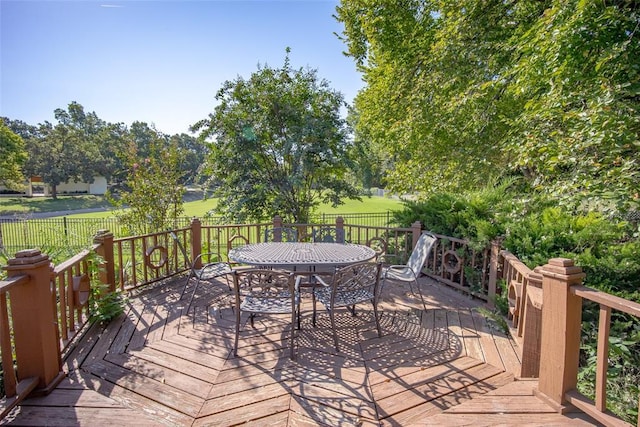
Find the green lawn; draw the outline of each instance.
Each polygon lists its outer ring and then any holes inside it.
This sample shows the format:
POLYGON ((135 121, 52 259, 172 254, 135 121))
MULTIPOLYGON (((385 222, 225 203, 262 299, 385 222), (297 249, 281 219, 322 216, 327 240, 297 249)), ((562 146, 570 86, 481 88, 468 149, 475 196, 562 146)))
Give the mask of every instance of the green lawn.
MULTIPOLYGON (((354 201, 350 200, 335 208, 328 205, 320 205, 319 212, 327 214, 366 213, 371 213, 386 212, 390 210, 397 210, 401 209, 402 205, 400 201, 396 199, 374 196, 370 197, 363 197, 362 201, 354 201)), ((209 199, 207 200, 199 200, 184 203, 184 212, 183 216, 190 217, 203 217, 216 206, 216 199, 209 199)), ((113 214, 110 212, 98 212, 96 213, 86 213, 82 214, 68 215, 69 217, 96 218, 104 218, 113 214)))
MULTIPOLYGON (((27 214, 31 213, 65 211, 89 208, 106 208, 105 212, 85 213, 66 215, 71 218, 102 218, 112 216, 112 205, 102 196, 83 196, 59 196, 57 200, 43 197, 23 198, 10 197, 6 198, 0 198, 0 215, 27 214)), ((348 200, 344 204, 334 208, 328 205, 320 205, 319 212, 327 214, 368 213, 386 212, 390 210, 398 210, 403 206, 398 199, 373 196, 374 197, 363 197, 361 201, 348 200)), ((184 205, 184 216, 191 217, 203 217, 216 206, 216 199, 188 201, 184 205)))
POLYGON ((83 195, 77 196, 60 196, 56 199, 49 197, 0 197, 0 215, 7 215, 35 213, 74 210, 81 209, 110 207, 111 205, 104 196, 83 195))

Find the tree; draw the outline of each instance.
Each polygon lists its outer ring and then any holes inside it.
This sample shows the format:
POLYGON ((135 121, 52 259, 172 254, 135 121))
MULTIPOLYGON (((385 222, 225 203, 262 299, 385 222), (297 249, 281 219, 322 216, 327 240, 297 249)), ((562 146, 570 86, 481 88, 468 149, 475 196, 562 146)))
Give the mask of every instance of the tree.
POLYGON ((20 190, 24 184, 25 178, 22 172, 22 166, 26 159, 27 154, 25 150, 25 144, 21 137, 15 133, 5 124, 4 120, 0 119, 0 184, 12 190, 20 190))
POLYGON ((106 125, 95 113, 85 114, 83 107, 77 103, 73 102, 69 104, 68 111, 61 109, 56 109, 54 115, 58 122, 55 126, 48 122, 40 124, 35 135, 27 140, 28 159, 25 165, 25 170, 29 175, 41 177, 52 189, 52 197, 57 198, 57 186, 71 180, 92 182, 98 171, 103 167, 104 163, 99 147, 109 142, 99 137, 106 125))
POLYGON ((140 143, 134 138, 130 139, 128 148, 124 155, 124 161, 128 168, 128 172, 124 187, 119 192, 117 198, 112 194, 108 195, 109 200, 118 210, 114 213, 119 220, 128 230, 130 234, 145 234, 169 228, 175 228, 177 219, 183 211, 183 200, 184 188, 180 183, 182 173, 180 166, 184 159, 184 154, 179 148, 175 141, 170 141, 163 135, 150 128, 144 123, 138 122, 137 130, 141 132, 137 135, 144 137, 144 151, 141 156, 140 143))
POLYGON ((308 221, 313 210, 321 201, 339 205, 343 197, 358 198, 356 189, 344 180, 349 164, 347 150, 349 146, 345 122, 339 114, 344 103, 342 95, 329 87, 328 81, 318 79, 316 70, 293 69, 289 64, 288 50, 282 68, 260 67, 246 80, 240 77, 233 81, 226 81, 216 95, 217 106, 209 118, 194 124, 193 129, 199 132, 199 140, 208 142, 210 151, 204 170, 211 183, 215 184, 214 193, 219 199, 217 211, 232 221, 263 220, 278 214, 288 221, 304 223, 308 221))
POLYGON ((172 143, 175 143, 184 154, 184 159, 180 167, 181 171, 183 172, 182 179, 184 184, 191 183, 196 183, 199 176, 201 168, 206 156, 206 147, 203 143, 193 136, 183 133, 181 134, 176 134, 171 136, 172 143))
POLYGON ((588 200, 609 198, 616 210, 637 208, 640 196, 635 196, 640 185, 638 98, 640 44, 638 40, 639 9, 635 1, 602 2, 546 0, 509 2, 484 0, 376 2, 344 0, 337 9, 336 18, 344 24, 343 39, 368 85, 356 96, 355 107, 359 116, 355 133, 386 151, 392 161, 386 179, 392 189, 428 193, 437 190, 457 190, 481 186, 490 176, 523 175, 538 189, 557 197, 588 200))

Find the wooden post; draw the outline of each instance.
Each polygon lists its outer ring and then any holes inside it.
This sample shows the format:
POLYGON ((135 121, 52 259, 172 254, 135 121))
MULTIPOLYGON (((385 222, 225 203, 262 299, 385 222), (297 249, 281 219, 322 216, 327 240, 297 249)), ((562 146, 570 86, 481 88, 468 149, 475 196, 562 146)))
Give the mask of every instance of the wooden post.
POLYGON ((282 218, 278 215, 275 215, 273 219, 273 227, 277 229, 278 228, 282 228, 283 226, 283 222, 282 218))
POLYGON ((336 219, 336 242, 339 243, 345 243, 344 218, 340 216, 339 215, 336 219))
POLYGON ((9 277, 25 274, 29 276, 29 282, 11 289, 10 293, 11 309, 13 321, 15 349, 18 367, 17 372, 18 381, 31 377, 38 377, 38 384, 34 393, 41 394, 46 394, 53 390, 64 377, 61 360, 58 325, 55 307, 54 293, 52 289, 52 267, 48 256, 35 249, 19 251, 14 258, 9 260, 5 268, 9 277))
POLYGON ((103 259, 99 269, 99 275, 101 283, 107 285, 109 292, 114 292, 116 287, 115 279, 114 244, 114 234, 106 230, 99 230, 94 238, 94 242, 101 245, 96 249, 96 253, 103 259))
POLYGON ((488 304, 491 309, 495 308, 495 301, 497 294, 497 287, 498 273, 499 259, 502 241, 496 239, 491 242, 490 253, 489 275, 488 290, 488 304))
POLYGON ((581 328, 582 298, 570 293, 570 286, 581 283, 585 275, 580 267, 574 266, 573 260, 561 258, 549 259, 549 263, 538 269, 542 276, 542 290, 543 296, 541 345, 540 372, 538 394, 550 403, 560 412, 565 412, 565 393, 576 388, 578 370, 581 328))
POLYGON ((521 317, 523 315, 522 354, 522 360, 520 376, 524 378, 537 378, 539 375, 541 351, 542 317, 543 298, 542 283, 543 277, 539 270, 539 267, 528 275, 528 284, 526 288, 526 295, 522 295, 525 300, 522 305, 521 317))
POLYGON ((411 249, 413 250, 415 247, 419 239, 422 232, 422 226, 420 222, 421 221, 416 221, 411 225, 412 233, 412 245, 411 249))
POLYGON ((201 253, 202 242, 201 229, 201 224, 200 220, 196 216, 192 220, 190 225, 191 229, 191 259, 194 263, 194 268, 202 268, 202 263, 200 258, 198 258, 201 253))
POLYGON ((282 230, 283 224, 282 219, 280 216, 276 215, 273 219, 273 241, 277 242, 281 242, 282 240, 282 230))

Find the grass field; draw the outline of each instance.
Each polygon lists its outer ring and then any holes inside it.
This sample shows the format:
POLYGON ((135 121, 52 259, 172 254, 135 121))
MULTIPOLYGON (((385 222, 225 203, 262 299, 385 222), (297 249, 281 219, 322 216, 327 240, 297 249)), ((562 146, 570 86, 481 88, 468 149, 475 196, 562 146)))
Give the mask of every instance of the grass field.
POLYGON ((80 196, 60 196, 56 199, 48 197, 0 197, 0 215, 17 215, 37 213, 63 211, 83 209, 102 208, 109 208, 111 205, 104 196, 84 195, 80 196))
MULTIPOLYGON (((68 211, 91 208, 105 208, 103 212, 83 213, 64 215, 70 218, 104 218, 113 216, 112 206, 104 197, 96 196, 60 196, 57 200, 42 197, 26 198, 0 198, 0 215, 26 215, 33 213, 68 211)), ((399 199, 374 196, 370 197, 363 197, 361 201, 348 200, 344 204, 334 208, 328 205, 320 205, 319 213, 332 214, 357 213, 375 213, 401 209, 402 205, 399 199)), ((184 207, 185 211, 183 216, 190 217, 203 217, 216 206, 216 199, 204 200, 200 199, 194 200, 192 196, 191 201, 185 202, 184 207)))
MULTIPOLYGON (((48 209, 57 208, 73 211, 75 205, 80 210, 92 205, 96 207, 96 197, 90 197, 86 200, 82 197, 75 197, 62 201, 53 201, 42 198, 22 199, 11 201, 4 199, 4 206, 20 206, 24 207, 23 213, 17 215, 27 221, 15 221, 0 222, 0 234, 4 246, 9 253, 29 247, 51 248, 60 247, 71 248, 76 251, 85 246, 98 229, 105 229, 116 230, 117 224, 113 222, 114 215, 110 206, 103 212, 69 214, 41 219, 35 218, 30 221, 28 208, 33 212, 44 212, 48 209)), ((361 214, 387 213, 388 221, 388 212, 401 209, 402 204, 398 199, 376 197, 363 197, 362 201, 348 201, 339 207, 321 206, 317 213, 327 215, 343 215, 348 218, 350 213, 357 217, 361 214)), ((215 206, 216 200, 193 200, 184 204, 185 211, 183 217, 195 217, 204 218, 209 211, 215 206)))
MULTIPOLYGON (((0 197, 0 215, 28 215, 34 213, 69 211, 84 209, 105 208, 104 212, 83 213, 64 215, 71 218, 106 218, 112 216, 113 207, 103 196, 59 196, 57 200, 47 197, 0 197)), ((394 198, 373 196, 371 197, 363 197, 362 201, 348 200, 343 204, 334 208, 328 205, 320 205, 319 213, 332 214, 357 213, 373 213, 397 210, 402 208, 402 202, 394 198)), ((191 217, 203 217, 216 206, 216 199, 203 200, 193 196, 184 205, 184 216, 191 217)))

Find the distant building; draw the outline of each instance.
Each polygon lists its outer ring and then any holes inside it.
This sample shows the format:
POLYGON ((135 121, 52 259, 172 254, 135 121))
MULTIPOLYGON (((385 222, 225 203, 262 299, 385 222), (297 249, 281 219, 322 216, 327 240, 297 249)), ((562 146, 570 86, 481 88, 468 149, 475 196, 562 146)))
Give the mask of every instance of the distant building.
MULTIPOLYGON (((107 181, 105 177, 101 176, 97 176, 92 183, 79 182, 75 181, 59 184, 57 187, 57 195, 76 195, 80 194, 103 195, 107 192, 107 181)), ((51 187, 43 181, 40 177, 34 176, 26 183, 25 190, 22 192, 9 191, 4 187, 0 185, 0 195, 23 196, 31 197, 34 196, 51 196, 51 187)))

